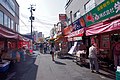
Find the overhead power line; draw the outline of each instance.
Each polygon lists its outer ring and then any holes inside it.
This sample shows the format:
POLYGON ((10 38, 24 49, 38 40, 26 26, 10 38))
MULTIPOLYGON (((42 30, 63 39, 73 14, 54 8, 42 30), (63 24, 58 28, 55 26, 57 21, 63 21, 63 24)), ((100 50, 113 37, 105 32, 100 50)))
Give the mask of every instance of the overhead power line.
MULTIPOLYGON (((45 20, 39 19, 38 20, 37 16, 35 22, 37 22, 44 25, 55 25, 52 23, 47 23, 50 22, 45 20)), ((29 18, 25 15, 21 14, 21 16, 27 19, 29 18)))
POLYGON ((55 25, 51 23, 45 23, 48 21, 45 22, 41 21, 37 18, 36 18, 38 22, 44 25, 55 25))

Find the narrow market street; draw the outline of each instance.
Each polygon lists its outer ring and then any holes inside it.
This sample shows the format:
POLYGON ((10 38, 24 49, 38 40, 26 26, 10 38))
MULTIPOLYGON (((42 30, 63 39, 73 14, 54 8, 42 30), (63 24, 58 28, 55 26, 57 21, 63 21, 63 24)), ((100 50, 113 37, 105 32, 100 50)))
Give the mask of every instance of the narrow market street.
POLYGON ((38 55, 39 59, 39 65, 38 69, 37 76, 36 80, 113 80, 112 77, 114 75, 112 75, 101 70, 100 69, 100 74, 92 73, 91 73, 89 69, 84 67, 80 67, 80 66, 75 64, 72 60, 68 59, 57 59, 56 57, 55 61, 52 61, 51 56, 48 54, 41 54, 39 57, 38 55))
POLYGON ((7 76, 9 77, 5 80, 113 80, 115 79, 113 74, 108 73, 104 71, 100 70, 100 74, 92 73, 90 72, 89 68, 84 67, 80 67, 80 66, 75 64, 71 59, 61 59, 55 58, 55 61, 52 61, 51 56, 50 54, 39 54, 39 52, 37 51, 33 51, 37 54, 31 55, 33 56, 28 56, 26 62, 17 63, 15 66, 16 66, 13 73, 12 74, 14 73, 15 74, 11 76, 7 76))
POLYGON ((120 80, 120 0, 0 0, 0 80, 120 80))

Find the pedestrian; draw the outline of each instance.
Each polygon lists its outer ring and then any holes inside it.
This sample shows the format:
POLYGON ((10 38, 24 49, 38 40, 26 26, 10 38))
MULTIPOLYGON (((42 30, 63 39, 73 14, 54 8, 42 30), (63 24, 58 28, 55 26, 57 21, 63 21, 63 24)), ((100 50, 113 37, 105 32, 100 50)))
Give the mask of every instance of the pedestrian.
POLYGON ((26 54, 25 49, 26 48, 22 47, 20 49, 19 47, 19 52, 21 59, 21 61, 25 61, 26 59, 25 58, 26 54))
POLYGON ((112 45, 113 49, 114 59, 114 69, 117 69, 117 66, 120 66, 120 43, 116 37, 114 44, 112 45))
POLYGON ((47 50, 47 46, 45 42, 44 44, 44 54, 45 54, 47 50))
POLYGON ((93 71, 94 69, 94 65, 95 67, 96 73, 99 73, 99 68, 97 56, 97 49, 95 43, 93 43, 89 49, 89 57, 88 55, 90 62, 90 66, 91 72, 95 72, 93 71))
POLYGON ((17 51, 16 47, 15 49, 13 49, 9 52, 11 52, 12 61, 15 63, 17 60, 16 55, 17 51))
POLYGON ((20 62, 20 57, 21 59, 19 51, 17 50, 19 49, 16 49, 16 53, 14 54, 16 54, 16 58, 17 62, 20 62))
POLYGON ((26 50, 24 46, 23 49, 23 61, 26 61, 26 50))
POLYGON ((51 50, 50 53, 52 56, 52 61, 54 61, 54 55, 55 49, 54 48, 54 44, 52 42, 51 46, 51 50))

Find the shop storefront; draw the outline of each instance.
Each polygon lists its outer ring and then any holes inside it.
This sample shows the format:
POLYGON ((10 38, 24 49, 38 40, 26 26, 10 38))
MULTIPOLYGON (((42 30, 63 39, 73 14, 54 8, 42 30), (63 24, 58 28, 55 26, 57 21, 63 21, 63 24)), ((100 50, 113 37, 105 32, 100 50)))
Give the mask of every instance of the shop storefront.
POLYGON ((90 47, 92 40, 93 39, 94 39, 93 42, 95 42, 97 47, 98 47, 99 51, 99 57, 100 57, 99 59, 104 62, 107 63, 108 66, 113 65, 114 65, 113 49, 113 45, 116 38, 120 39, 119 38, 120 28, 120 13, 119 4, 120 6, 119 2, 120 2, 119 0, 106 0, 104 1, 100 4, 98 5, 90 11, 83 16, 86 24, 86 31, 85 29, 86 38, 85 43, 90 47))
MULTIPOLYGON (((87 35, 90 39, 91 40, 94 39, 92 38, 96 39, 94 41, 96 44, 99 51, 99 58, 100 60, 105 62, 107 64, 106 68, 107 67, 111 65, 114 66, 114 59, 113 55, 114 57, 113 50, 113 45, 115 41, 116 37, 119 41, 120 39, 120 19, 117 20, 116 20, 109 22, 102 22, 92 26, 86 28, 86 37, 87 35)), ((90 43, 92 42, 90 40, 90 43)))
POLYGON ((64 29, 64 35, 67 37, 68 41, 68 47, 69 49, 73 46, 75 41, 83 41, 85 30, 85 25, 86 27, 85 21, 83 17, 80 18, 75 21, 70 25, 64 29))
POLYGON ((17 37, 19 37, 18 40, 18 48, 26 47, 24 48, 29 49, 32 47, 32 40, 20 35, 17 37))
POLYGON ((0 50, 6 50, 7 51, 9 49, 18 47, 17 46, 17 42, 18 34, 15 33, 4 28, 0 27, 0 50))

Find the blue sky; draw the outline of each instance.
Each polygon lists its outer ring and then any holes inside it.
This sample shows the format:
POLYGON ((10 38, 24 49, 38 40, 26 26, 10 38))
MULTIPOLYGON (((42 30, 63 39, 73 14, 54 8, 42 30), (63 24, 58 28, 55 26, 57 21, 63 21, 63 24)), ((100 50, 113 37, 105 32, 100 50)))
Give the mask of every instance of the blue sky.
POLYGON ((20 32, 21 34, 30 33, 31 30, 30 25, 30 19, 29 21, 30 14, 30 10, 28 9, 32 3, 34 6, 35 4, 34 8, 37 9, 33 12, 33 16, 35 16, 35 21, 33 23, 33 29, 34 31, 43 32, 43 33, 45 36, 45 37, 49 36, 50 30, 51 29, 55 26, 52 25, 55 24, 60 20, 58 20, 59 18, 59 14, 65 13, 65 5, 67 0, 16 0, 18 3, 20 7, 20 32))

